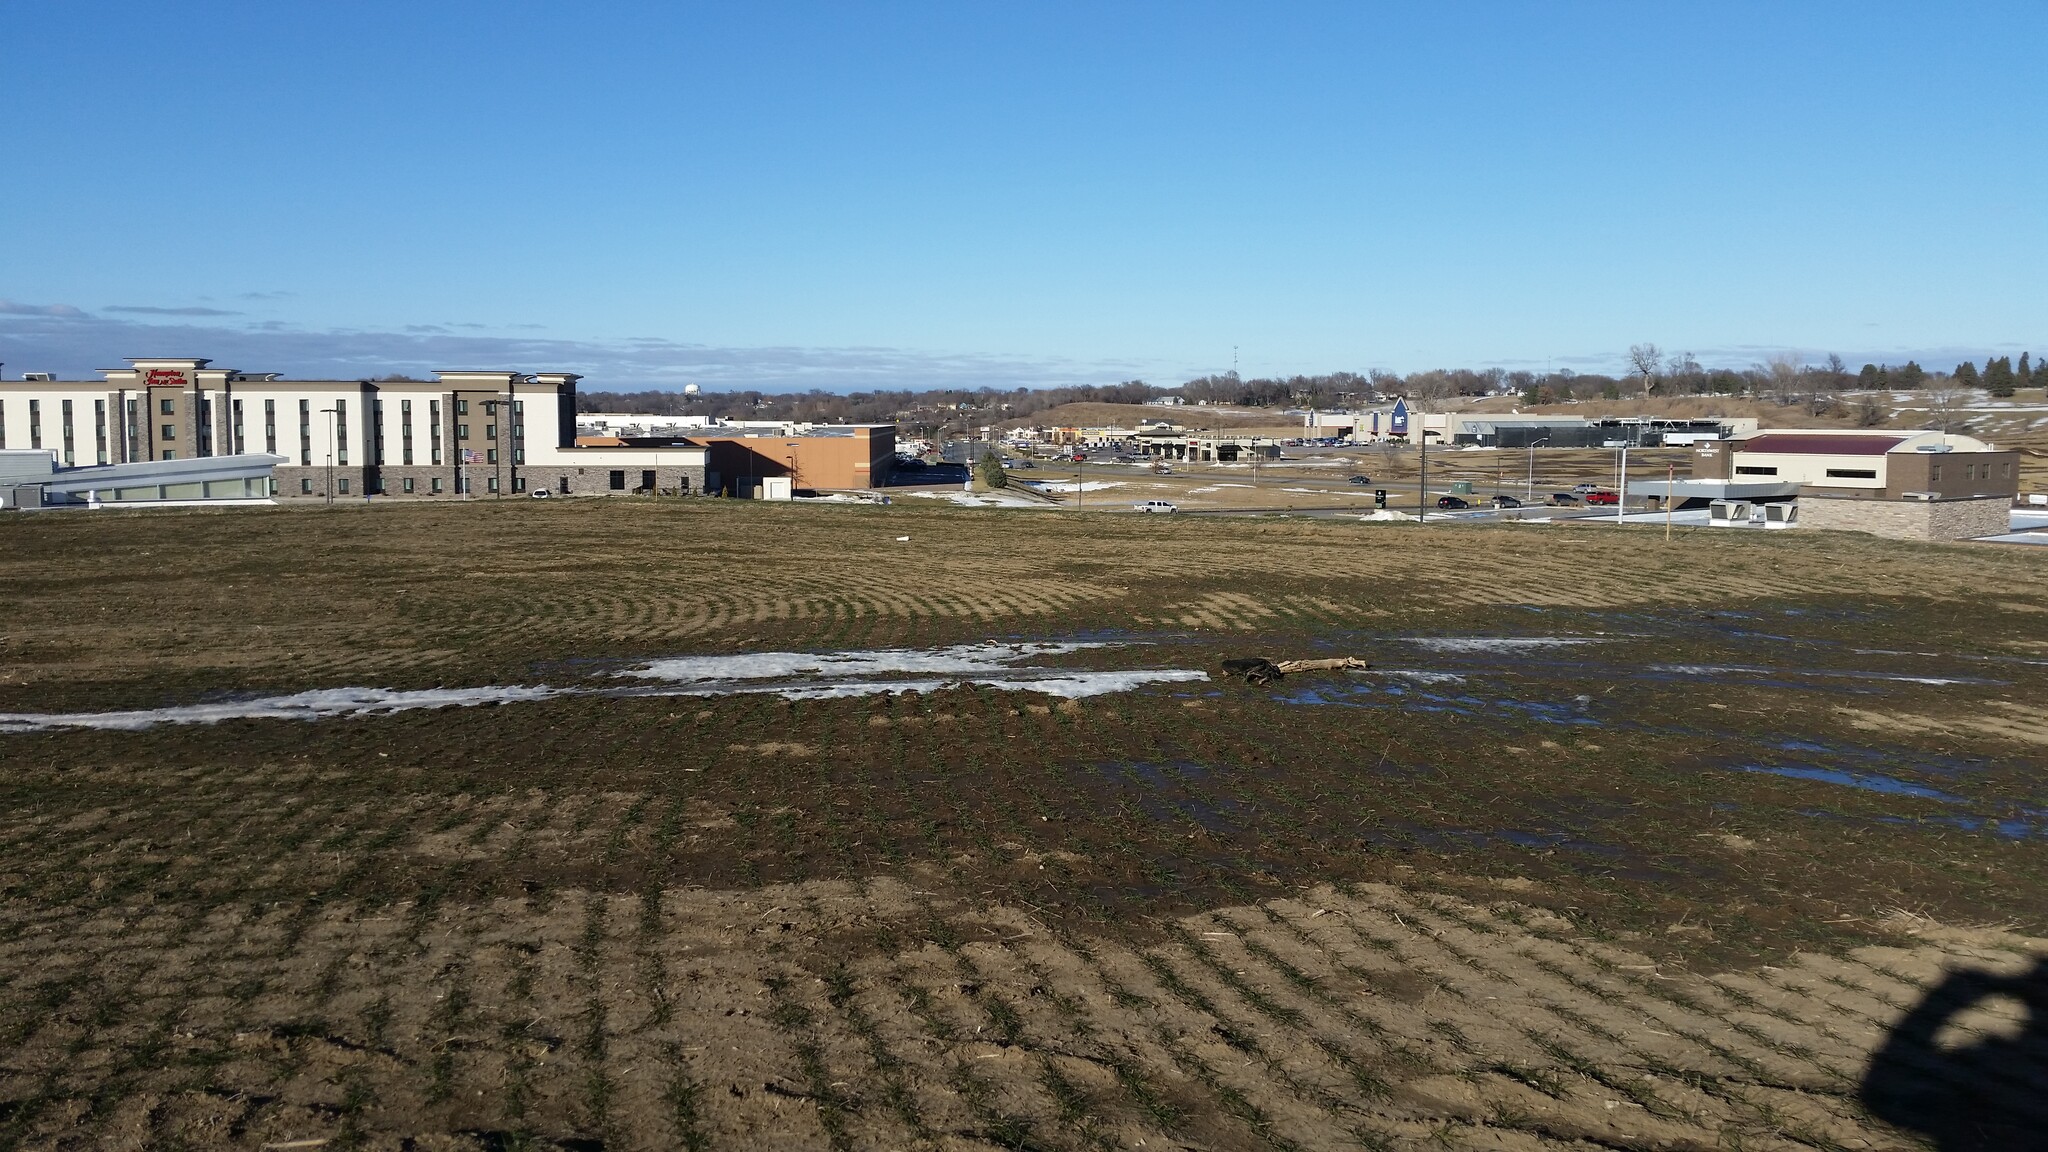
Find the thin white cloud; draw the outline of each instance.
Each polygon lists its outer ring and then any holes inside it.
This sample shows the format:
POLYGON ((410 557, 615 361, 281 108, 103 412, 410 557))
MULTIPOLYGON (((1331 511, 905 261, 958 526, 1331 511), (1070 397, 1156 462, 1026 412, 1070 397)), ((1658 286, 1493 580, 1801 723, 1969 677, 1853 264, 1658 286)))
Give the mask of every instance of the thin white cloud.
POLYGON ((417 376, 457 365, 485 365, 532 371, 574 371, 587 377, 585 388, 631 390, 699 384, 709 389, 770 391, 1034 387, 1116 382, 1140 373, 1132 363, 1075 361, 980 354, 952 354, 883 347, 721 347, 650 337, 589 341, 457 333, 442 325, 413 325, 401 330, 304 330, 271 320, 241 324, 153 323, 56 306, 0 308, 0 362, 83 380, 123 357, 156 354, 204 355, 220 366, 306 378, 364 378, 400 373, 417 376))
POLYGON ((83 318, 88 314, 75 306, 64 304, 36 305, 0 299, 0 316, 21 316, 63 318, 83 318))
POLYGON ((120 305, 105 307, 103 311, 113 313, 183 317, 221 317, 242 315, 242 312, 196 306, 172 307, 120 305))

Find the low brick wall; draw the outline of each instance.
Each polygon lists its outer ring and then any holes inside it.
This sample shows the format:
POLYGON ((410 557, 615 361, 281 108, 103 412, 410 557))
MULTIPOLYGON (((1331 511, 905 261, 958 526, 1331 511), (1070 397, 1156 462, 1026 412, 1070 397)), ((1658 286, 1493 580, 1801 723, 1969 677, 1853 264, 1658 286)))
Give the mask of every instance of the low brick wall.
POLYGON ((1915 540, 1961 540, 2009 532, 2011 501, 2004 497, 1982 497, 1936 500, 1915 500, 1822 496, 1803 492, 1798 499, 1798 526, 1809 529, 1858 531, 1888 538, 1915 540))

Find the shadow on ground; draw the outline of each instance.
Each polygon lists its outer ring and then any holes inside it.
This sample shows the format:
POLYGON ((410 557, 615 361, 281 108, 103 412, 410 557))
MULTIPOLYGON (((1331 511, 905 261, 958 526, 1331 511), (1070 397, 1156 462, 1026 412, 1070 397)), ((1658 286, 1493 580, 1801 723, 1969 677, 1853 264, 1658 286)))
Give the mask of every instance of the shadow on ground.
POLYGON ((2023 973, 2007 977, 1975 970, 1953 973, 1902 1019, 1873 1058, 1862 1086, 1862 1099, 1871 1112, 1896 1125, 1929 1136, 1941 1152, 1982 1152, 2048 1149, 2048 960, 2023 973), (2015 1034, 1982 1034, 1961 1045, 1943 1045, 1945 1036, 1968 1028, 1963 1018, 1992 1002, 2009 998, 2023 1004, 2024 1024, 2015 1034))

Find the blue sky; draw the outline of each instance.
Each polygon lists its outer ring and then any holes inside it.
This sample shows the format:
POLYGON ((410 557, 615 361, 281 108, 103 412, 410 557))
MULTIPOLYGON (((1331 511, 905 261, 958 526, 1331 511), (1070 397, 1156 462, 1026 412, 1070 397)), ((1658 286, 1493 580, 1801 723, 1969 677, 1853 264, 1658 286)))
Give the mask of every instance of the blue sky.
POLYGON ((1470 366, 1612 368, 1636 341, 1740 367, 1776 352, 1932 361, 2048 347, 2048 3, 1899 4, 1355 3, 474 3, 31 3, 0 6, 0 361, 19 370, 85 371, 130 355, 207 355, 245 369, 317 374, 489 366, 585 370, 592 386, 869 387, 1178 380, 1238 364, 1245 374, 1470 366))

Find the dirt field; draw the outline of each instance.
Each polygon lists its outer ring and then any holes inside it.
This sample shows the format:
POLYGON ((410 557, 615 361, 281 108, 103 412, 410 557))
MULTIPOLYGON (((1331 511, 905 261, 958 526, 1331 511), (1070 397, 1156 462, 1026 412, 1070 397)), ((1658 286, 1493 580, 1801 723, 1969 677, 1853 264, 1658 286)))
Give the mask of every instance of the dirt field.
POLYGON ((1531 526, 1461 527, 615 499, 400 508, 13 516, 0 528, 0 1148, 240 1148, 2033 1148, 2048 1125, 2048 786, 2048 579, 2033 549, 1893 544, 1852 536, 1531 526), (1361 655, 1375 667, 1251 685, 1223 677, 1223 658, 1361 655))

